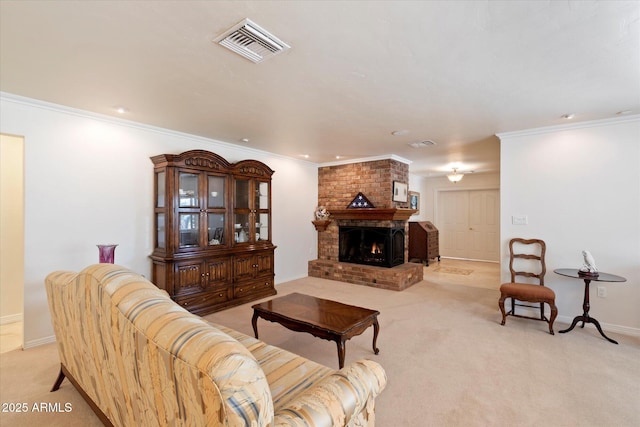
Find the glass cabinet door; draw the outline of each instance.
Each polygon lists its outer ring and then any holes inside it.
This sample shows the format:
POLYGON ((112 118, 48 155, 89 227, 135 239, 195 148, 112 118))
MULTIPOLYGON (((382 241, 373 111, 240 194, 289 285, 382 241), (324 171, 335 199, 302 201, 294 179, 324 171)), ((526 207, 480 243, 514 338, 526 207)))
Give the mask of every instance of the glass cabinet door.
POLYGON ((225 184, 226 180, 225 177, 208 175, 208 182, 207 205, 208 208, 225 208, 225 184))
POLYGON ((225 229, 226 187, 226 176, 207 175, 207 186, 205 199, 207 208, 206 212, 207 220, 207 246, 213 246, 224 245, 228 242, 225 233, 225 229))
POLYGON ((156 235, 156 247, 165 249, 166 245, 165 210, 164 212, 166 195, 166 172, 162 171, 163 172, 157 172, 155 177, 156 189, 155 217, 156 235))
POLYGON ((266 241, 270 240, 270 193, 270 183, 262 181, 249 179, 236 179, 234 183, 235 193, 235 200, 233 217, 234 219, 234 243, 255 243, 259 241, 266 241))
POLYGON ((237 243, 247 243, 251 239, 249 226, 250 222, 249 216, 251 212, 249 202, 249 191, 251 182, 247 179, 236 179, 234 185, 235 202, 233 212, 233 241, 237 243))
POLYGON ((250 181, 247 179, 235 179, 235 209, 249 209, 249 189, 250 181))
POLYGON ((199 175, 194 173, 179 172, 179 208, 197 207, 200 205, 199 200, 199 183, 198 181, 199 175))
POLYGON ((225 227, 225 213, 208 213, 207 216, 208 238, 208 246, 222 245, 226 244, 225 227))
POLYGON ((166 248, 165 220, 165 213, 156 213, 156 248, 166 248))
POLYGON ((157 191, 156 198, 156 208, 164 208, 165 206, 166 183, 165 182, 166 172, 160 172, 156 174, 156 186, 157 184, 156 191, 157 191))
POLYGON ((200 213, 179 213, 179 247, 194 247, 199 246, 199 223, 200 213))
POLYGON ((269 240, 269 228, 270 208, 269 203, 270 199, 269 190, 270 186, 268 182, 257 181, 256 184, 255 198, 256 216, 256 224, 255 237, 256 241, 263 240, 269 240))
POLYGON ((251 181, 247 179, 235 179, 235 194, 234 217, 234 242, 239 243, 245 243, 252 240, 250 226, 251 221, 250 196, 249 198, 251 181))
POLYGON ((179 227, 178 246, 181 248, 192 248, 200 246, 200 209, 198 209, 200 205, 200 174, 191 172, 186 172, 180 171, 178 174, 178 223, 179 227))

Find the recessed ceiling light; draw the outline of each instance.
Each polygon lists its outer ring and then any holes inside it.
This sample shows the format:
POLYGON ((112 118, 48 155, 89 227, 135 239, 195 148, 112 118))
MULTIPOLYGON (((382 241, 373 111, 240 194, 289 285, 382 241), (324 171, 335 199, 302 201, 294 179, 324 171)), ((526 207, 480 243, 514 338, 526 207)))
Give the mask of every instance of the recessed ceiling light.
POLYGON ((409 130, 404 129, 402 130, 396 130, 390 133, 393 135, 396 136, 401 136, 406 135, 410 133, 409 130))
POLYGON ((306 159, 310 158, 309 157, 309 155, 307 154, 301 154, 300 156, 306 159))
POLYGON ((336 159, 340 159, 343 157, 339 155, 336 155, 335 157, 336 159))
POLYGON ((243 138, 242 137, 241 142, 246 143, 247 143, 251 140, 248 138, 243 138))
POLYGON ((125 107, 121 106, 117 106, 113 108, 116 109, 114 110, 120 114, 124 114, 130 112, 128 111, 130 110, 125 107))
POLYGON ((572 113, 570 114, 565 114, 560 117, 564 119, 566 120, 569 120, 574 118, 575 116, 576 115, 572 113))

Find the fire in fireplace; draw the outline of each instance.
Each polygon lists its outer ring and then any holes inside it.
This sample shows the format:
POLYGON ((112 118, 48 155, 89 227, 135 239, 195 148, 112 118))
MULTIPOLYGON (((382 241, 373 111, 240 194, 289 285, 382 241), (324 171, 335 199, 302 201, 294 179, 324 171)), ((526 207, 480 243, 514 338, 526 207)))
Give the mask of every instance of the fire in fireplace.
POLYGON ((386 267, 390 268, 404 263, 404 228, 400 227, 394 228, 368 227, 345 227, 341 226, 339 229, 339 261, 353 263, 386 267))

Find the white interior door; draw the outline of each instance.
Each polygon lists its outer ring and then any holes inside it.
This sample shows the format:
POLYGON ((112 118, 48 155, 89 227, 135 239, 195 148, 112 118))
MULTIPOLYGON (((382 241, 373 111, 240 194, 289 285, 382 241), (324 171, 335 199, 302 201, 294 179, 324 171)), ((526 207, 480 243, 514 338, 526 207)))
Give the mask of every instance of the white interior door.
POLYGON ((499 194, 497 190, 486 190, 484 191, 469 191, 469 250, 468 257, 472 259, 495 261, 499 261, 499 194))
POLYGON ((469 201, 468 192, 464 191, 453 191, 451 192, 441 192, 438 203, 439 235, 440 255, 457 258, 466 258, 468 237, 467 234, 469 227, 469 201))
POLYGON ((491 261, 499 261, 499 190, 464 190, 461 191, 440 192, 438 198, 438 222, 441 256, 449 257, 491 261))

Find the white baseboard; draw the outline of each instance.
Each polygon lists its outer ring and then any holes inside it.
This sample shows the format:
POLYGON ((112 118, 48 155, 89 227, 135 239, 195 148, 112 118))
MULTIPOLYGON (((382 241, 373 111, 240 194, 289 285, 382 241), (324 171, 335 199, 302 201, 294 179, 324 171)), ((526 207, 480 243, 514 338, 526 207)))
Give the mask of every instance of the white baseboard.
POLYGON ((9 315, 0 317, 0 325, 3 325, 23 321, 23 316, 22 312, 17 314, 9 315))
POLYGON ((25 350, 31 348, 36 347, 38 346, 52 343, 57 341, 56 340, 55 335, 51 335, 53 336, 45 337, 40 339, 34 340, 27 342, 25 342, 23 347, 25 350))

